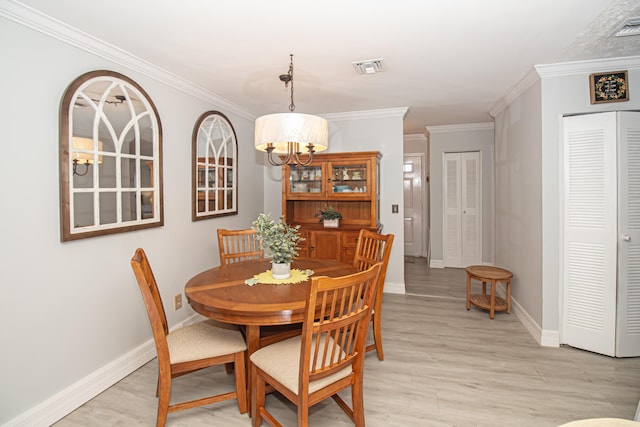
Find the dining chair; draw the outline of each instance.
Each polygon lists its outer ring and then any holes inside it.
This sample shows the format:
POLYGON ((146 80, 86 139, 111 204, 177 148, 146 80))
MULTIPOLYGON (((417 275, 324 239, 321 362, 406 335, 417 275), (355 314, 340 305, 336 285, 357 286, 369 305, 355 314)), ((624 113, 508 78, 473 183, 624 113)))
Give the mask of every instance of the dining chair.
POLYGON ((247 260, 264 259, 263 251, 259 240, 256 239, 257 234, 255 230, 251 229, 234 230, 218 229, 217 233, 220 261, 220 265, 223 266, 228 264, 247 260))
POLYGON ((313 277, 308 288, 302 335, 261 348, 250 356, 252 385, 251 412, 254 427, 260 426, 263 419, 272 426, 282 426, 265 407, 265 393, 267 384, 297 406, 297 426, 309 426, 309 407, 331 396, 356 426, 364 426, 363 371, 366 339, 371 309, 381 266, 380 262, 365 271, 337 278, 313 277), (351 407, 336 393, 351 387, 352 403, 351 407))
POLYGON ((210 320, 198 322, 169 332, 165 313, 154 275, 144 250, 138 247, 130 261, 141 291, 151 325, 156 346, 159 372, 156 394, 158 398, 157 426, 164 426, 169 413, 226 400, 236 399, 241 413, 247 413, 246 372, 245 363, 246 345, 240 331, 210 320), (211 366, 232 364, 235 372, 235 391, 225 393, 179 403, 170 404, 172 380, 173 378, 211 366))
MULTIPOLYGON (((217 229, 220 258, 220 265, 223 266, 228 264, 247 260, 264 259, 264 254, 259 240, 256 239, 257 232, 252 229, 231 230, 225 229, 217 229)), ((301 324, 266 326, 261 328, 260 347, 301 334, 301 324)))
POLYGON ((371 315, 373 327, 374 343, 366 347, 367 352, 375 350, 380 361, 384 360, 381 331, 383 294, 387 268, 394 238, 393 234, 382 235, 362 228, 358 238, 354 260, 354 266, 360 271, 367 269, 372 265, 378 262, 382 263, 381 270, 379 275, 377 288, 371 315))

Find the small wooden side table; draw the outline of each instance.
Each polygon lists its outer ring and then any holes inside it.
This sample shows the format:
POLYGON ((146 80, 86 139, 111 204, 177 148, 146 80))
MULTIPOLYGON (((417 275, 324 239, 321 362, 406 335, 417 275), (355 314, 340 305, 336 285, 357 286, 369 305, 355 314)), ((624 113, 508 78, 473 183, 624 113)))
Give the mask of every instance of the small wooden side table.
POLYGON ((466 268, 467 276, 466 303, 467 310, 470 309, 471 304, 480 308, 489 310, 490 319, 494 319, 495 311, 506 311, 509 315, 511 307, 510 299, 511 297, 511 279, 513 275, 510 271, 498 267, 479 265, 473 265, 466 268), (496 284, 501 281, 506 283, 506 300, 496 295, 496 284), (471 294, 471 280, 474 279, 482 282, 482 294, 471 294), (487 282, 491 282, 490 295, 487 295, 487 282))

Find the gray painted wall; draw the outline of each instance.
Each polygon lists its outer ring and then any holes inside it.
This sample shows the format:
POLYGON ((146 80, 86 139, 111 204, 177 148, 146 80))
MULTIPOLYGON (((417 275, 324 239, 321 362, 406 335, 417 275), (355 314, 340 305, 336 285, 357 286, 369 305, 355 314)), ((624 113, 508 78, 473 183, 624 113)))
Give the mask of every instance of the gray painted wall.
POLYGON ((603 111, 640 110, 640 97, 636 88, 640 88, 640 56, 620 60, 602 61, 600 65, 593 64, 595 69, 571 75, 551 75, 547 77, 543 74, 541 87, 542 95, 542 219, 543 223, 542 234, 542 284, 543 306, 542 327, 543 331, 556 331, 560 330, 562 282, 561 257, 562 252, 561 241, 562 229, 561 192, 563 152, 562 147, 562 115, 589 113, 603 111), (611 70, 628 69, 628 85, 630 93, 630 101, 591 105, 588 86, 590 72, 601 72, 611 70))
POLYGON ((536 322, 540 322, 542 315, 542 298, 541 275, 542 258, 541 247, 542 243, 541 172, 541 111, 540 86, 539 81, 526 91, 505 110, 495 118, 496 148, 495 158, 496 166, 496 264, 513 272, 512 287, 512 296, 536 322))
POLYGON ((164 298, 169 323, 172 327, 194 314, 186 303, 178 312, 172 310, 171 297, 183 291, 184 283, 195 273, 218 264, 216 228, 244 228, 263 208, 264 193, 254 177, 263 173, 262 156, 253 149, 253 122, 221 105, 189 94, 146 74, 80 49, 4 18, 0 18, 0 55, 3 59, 0 89, 5 102, 0 103, 4 151, 0 159, 3 207, 0 211, 2 267, 0 271, 3 307, 0 311, 2 362, 0 366, 0 426, 151 341, 152 335, 143 302, 129 263, 135 248, 142 247, 147 251, 164 298), (135 80, 146 90, 158 109, 163 129, 165 227, 61 243, 59 232, 58 149, 58 116, 60 99, 68 85, 78 76, 88 71, 102 69, 117 71, 135 80), (239 215, 191 222, 191 135, 196 119, 207 110, 219 110, 228 116, 236 131, 239 143, 239 215))
POLYGON ((557 64, 535 67, 542 78, 510 102, 508 106, 496 115, 496 263, 503 265, 514 273, 513 288, 514 299, 525 311, 525 320, 535 322, 539 340, 544 345, 557 345, 562 342, 560 335, 562 311, 562 196, 563 131, 561 118, 566 115, 583 114, 603 111, 640 110, 640 98, 633 96, 633 87, 640 85, 640 56, 607 60, 597 60, 586 63, 557 64), (589 73, 628 69, 630 101, 590 105, 589 84, 589 73))
MULTIPOLYGON (((0 397, 0 425, 32 418, 34 413, 45 418, 40 424, 50 423, 50 418, 89 393, 98 393, 113 382, 155 356, 147 315, 129 261, 136 247, 142 247, 147 251, 165 301, 169 326, 176 326, 194 314, 186 304, 179 312, 172 311, 171 296, 182 292, 186 281, 198 272, 218 264, 216 228, 246 228, 262 211, 280 212, 280 201, 279 168, 264 167, 265 156, 253 148, 254 117, 245 111, 152 66, 92 40, 82 39, 81 48, 47 35, 48 28, 33 29, 0 16, 0 52, 3 62, 0 90, 7 101, 0 104, 6 152, 0 158, 4 206, 0 213, 0 223, 5 224, 0 246, 3 257, 2 269, 3 301, 11 301, 0 312, 2 355, 0 397), (165 227, 60 243, 58 173, 58 116, 60 99, 67 86, 78 76, 90 70, 115 70, 138 82, 157 106, 162 124, 165 227), (196 119, 207 110, 221 110, 234 125, 238 139, 239 167, 239 215, 191 222, 191 135, 196 119), (264 185, 256 185, 262 175, 266 178, 264 185)), ((391 204, 402 204, 402 122, 406 108, 375 114, 347 114, 330 117, 332 151, 379 151, 383 152, 382 215, 385 233, 395 233, 399 242, 403 242, 402 213, 391 215, 391 204)), ((395 244, 387 276, 387 290, 404 293, 403 246, 395 244)))
MULTIPOLYGON (((424 154, 426 159, 428 154, 428 141, 425 135, 418 134, 416 135, 405 135, 403 139, 403 151, 405 154, 410 153, 417 153, 424 154)), ((425 168, 429 167, 425 164, 425 168)))

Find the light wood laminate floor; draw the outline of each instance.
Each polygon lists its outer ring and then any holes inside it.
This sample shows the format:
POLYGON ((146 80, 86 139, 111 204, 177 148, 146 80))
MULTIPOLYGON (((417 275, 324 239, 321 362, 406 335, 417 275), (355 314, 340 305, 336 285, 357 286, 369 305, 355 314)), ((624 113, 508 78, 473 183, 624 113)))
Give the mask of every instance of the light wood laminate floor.
POLYGON ((405 259, 405 286, 406 294, 459 299, 466 300, 466 271, 462 268, 428 268, 427 258, 419 257, 407 257, 405 259))
MULTIPOLYGON (((433 293, 431 297, 412 295, 384 294, 383 333, 386 361, 380 362, 373 352, 367 354, 364 379, 366 420, 369 427, 449 426, 555 426, 576 419, 606 417, 633 419, 640 396, 640 358, 617 359, 567 347, 556 348, 540 347, 515 316, 501 312, 491 321, 486 312, 474 308, 465 310, 464 291, 466 276, 463 269, 435 269, 421 272, 417 263, 406 270, 407 291, 417 286, 415 293, 433 293), (430 292, 424 290, 430 274, 435 285, 430 292)), ((155 424, 157 365, 155 359, 58 422, 55 426, 150 426, 155 424)), ((169 415, 167 426, 250 426, 248 415, 240 415, 235 402, 224 402, 169 415)), ((223 368, 212 368, 175 381, 173 396, 180 399, 217 389, 232 389, 233 376, 225 373, 223 368)), ((351 426, 351 422, 330 398, 312 408, 309 425, 320 427, 351 426)), ((285 426, 294 426, 296 422, 295 408, 276 394, 267 396, 267 405, 285 426)))

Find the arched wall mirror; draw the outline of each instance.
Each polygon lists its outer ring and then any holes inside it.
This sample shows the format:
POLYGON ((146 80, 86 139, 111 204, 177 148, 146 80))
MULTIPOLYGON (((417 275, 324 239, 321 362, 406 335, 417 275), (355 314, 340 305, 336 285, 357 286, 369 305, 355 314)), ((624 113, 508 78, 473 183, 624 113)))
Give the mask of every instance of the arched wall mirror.
POLYGON ((226 116, 218 111, 209 111, 199 117, 194 127, 192 138, 192 221, 219 216, 237 214, 237 176, 238 172, 237 155, 237 140, 234 128, 226 116))
POLYGON ((162 178, 162 136, 160 120, 155 106, 146 93, 138 84, 121 74, 109 71, 95 71, 84 74, 71 83, 62 98, 60 114, 60 180, 61 202, 61 241, 67 241, 163 225, 162 178))

